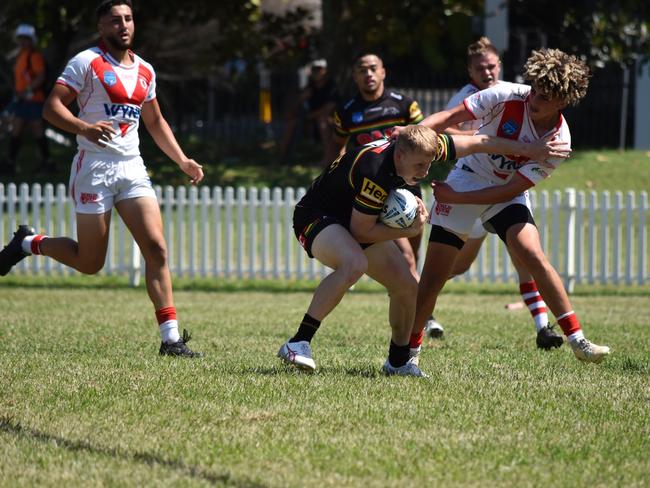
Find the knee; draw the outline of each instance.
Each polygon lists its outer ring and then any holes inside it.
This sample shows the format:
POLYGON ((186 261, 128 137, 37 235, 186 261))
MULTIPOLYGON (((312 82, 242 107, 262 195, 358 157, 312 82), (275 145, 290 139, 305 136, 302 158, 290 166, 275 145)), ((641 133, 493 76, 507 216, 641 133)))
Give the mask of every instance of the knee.
POLYGON ((141 250, 145 260, 148 264, 167 265, 168 254, 166 244, 164 240, 150 240, 146 245, 142 246, 141 250))
POLYGON ((403 274, 391 284, 390 288, 388 288, 389 296, 394 299, 404 302, 404 301, 408 302, 415 301, 418 293, 418 282, 410 272, 403 274))
POLYGON ((99 273, 104 266, 105 256, 96 256, 82 262, 77 266, 77 270, 83 274, 92 275, 99 273))
POLYGON ((360 254, 347 260, 337 270, 344 278, 349 285, 350 286, 357 282, 363 275, 367 271, 368 263, 365 255, 360 254))

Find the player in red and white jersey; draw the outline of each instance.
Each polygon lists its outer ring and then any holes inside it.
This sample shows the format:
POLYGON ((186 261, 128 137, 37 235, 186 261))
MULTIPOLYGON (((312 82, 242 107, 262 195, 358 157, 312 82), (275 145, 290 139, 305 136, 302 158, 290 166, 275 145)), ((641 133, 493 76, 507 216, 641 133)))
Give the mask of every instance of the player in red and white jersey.
POLYGON ((76 134, 79 148, 72 165, 69 190, 75 204, 77 223, 77 241, 64 237, 53 238, 37 234, 29 225, 21 225, 10 242, 0 253, 0 275, 6 275, 13 265, 30 254, 44 254, 85 274, 96 274, 104 265, 107 250, 111 215, 114 206, 136 241, 146 263, 145 277, 148 294, 153 304, 162 339, 159 351, 161 355, 192 357, 201 355, 190 350, 186 344, 190 337, 186 330, 180 336, 173 298, 171 278, 167 261, 167 250, 158 202, 140 153, 137 131, 140 117, 156 143, 189 177, 192 183, 199 183, 203 177, 202 167, 184 154, 160 111, 155 92, 155 76, 153 68, 130 50, 134 33, 134 24, 130 0, 103 0, 97 8, 97 23, 101 41, 99 46, 84 51, 70 60, 45 104, 43 116, 51 123, 61 129, 76 134), (75 99, 80 109, 77 117, 68 107, 75 99))
POLYGON ((129 50, 129 63, 122 63, 113 57, 105 42, 100 42, 98 46, 90 48, 74 56, 68 63, 56 83, 67 87, 76 93, 76 100, 79 107, 78 118, 91 125, 101 121, 110 121, 115 133, 103 146, 99 146, 80 134, 76 135, 79 151, 96 152, 125 156, 140 156, 138 130, 143 104, 152 101, 156 98, 155 72, 151 65, 129 50))
MULTIPOLYGON (((482 90, 493 87, 499 83, 501 63, 498 51, 487 37, 482 37, 477 41, 469 45, 467 51, 467 66, 470 82, 452 97, 446 107, 446 111, 454 108, 470 96, 482 90)), ((515 256, 510 256, 518 277, 519 289, 523 302, 505 305, 509 308, 523 306, 528 308, 536 329, 536 346, 542 349, 548 349, 561 346, 563 342, 562 337, 556 334, 549 323, 547 307, 532 276, 527 270, 525 264, 520 262, 515 256)), ((455 262, 451 276, 464 274, 475 260, 487 235, 487 231, 479 217, 475 222, 455 262)), ((459 130, 472 134, 481 127, 483 119, 479 117, 461 123, 456 126, 459 130)), ((435 331, 429 331, 429 323, 425 328, 426 335, 435 337, 435 331)), ((420 341, 415 339, 414 344, 420 341)))
MULTIPOLYGON (((560 163, 561 159, 533 160, 518 155, 492 154, 473 154, 459 159, 445 183, 436 183, 434 187, 435 200, 430 213, 431 231, 426 260, 421 277, 413 335, 421 334, 426 318, 434 309, 438 296, 453 268, 454 262, 477 218, 497 234, 507 245, 511 254, 524 263, 534 278, 541 293, 557 320, 578 359, 590 362, 601 362, 609 352, 609 348, 591 343, 586 339, 558 274, 542 251, 539 235, 527 202, 526 191, 540 181, 548 177, 560 163)), ((483 119, 478 134, 495 135, 523 142, 551 139, 562 148, 571 143, 568 126, 561 112, 568 104, 577 104, 586 94, 590 74, 587 66, 577 58, 555 49, 543 49, 533 52, 524 67, 524 77, 532 86, 503 83, 476 93, 454 108, 427 117, 422 123, 437 130, 472 119, 483 119)))

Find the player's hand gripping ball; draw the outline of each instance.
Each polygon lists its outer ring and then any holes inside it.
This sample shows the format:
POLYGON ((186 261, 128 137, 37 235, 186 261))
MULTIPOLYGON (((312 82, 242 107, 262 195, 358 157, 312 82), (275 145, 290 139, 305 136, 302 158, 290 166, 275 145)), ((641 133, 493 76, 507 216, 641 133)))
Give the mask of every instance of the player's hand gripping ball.
POLYGON ((417 215, 418 209, 418 203, 416 197, 407 189, 400 188, 391 190, 386 200, 379 218, 381 222, 390 227, 395 228, 405 228, 410 227, 417 215))

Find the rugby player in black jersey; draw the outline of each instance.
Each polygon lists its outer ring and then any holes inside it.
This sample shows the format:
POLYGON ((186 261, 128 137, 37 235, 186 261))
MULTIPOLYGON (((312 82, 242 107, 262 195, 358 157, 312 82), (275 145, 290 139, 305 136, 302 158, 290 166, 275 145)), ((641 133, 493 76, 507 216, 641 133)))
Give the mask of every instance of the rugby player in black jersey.
POLYGON ((383 366, 383 372, 389 375, 425 376, 414 362, 409 360, 409 340, 414 317, 418 285, 400 251, 391 241, 420 233, 428 214, 420 199, 418 216, 410 227, 403 229, 390 228, 377 220, 385 200, 392 189, 415 184, 425 178, 432 163, 449 160, 476 152, 519 154, 543 160, 552 155, 544 141, 532 144, 485 135, 467 136, 439 135, 424 126, 416 125, 403 128, 396 141, 379 140, 348 152, 336 159, 312 184, 295 209, 293 218, 294 232, 306 252, 333 270, 318 286, 295 335, 280 347, 278 357, 304 370, 316 370, 310 343, 321 322, 338 304, 347 290, 365 273, 387 288, 390 297, 389 320, 392 332, 388 357, 383 366))
MULTIPOLYGON (((341 149, 341 153, 382 138, 389 138, 396 126, 405 126, 419 123, 424 117, 417 102, 411 98, 394 90, 385 88, 386 71, 382 60, 377 54, 365 52, 353 59, 352 76, 359 92, 351 99, 339 105, 334 114, 334 141, 341 149)), ((419 280, 417 268, 418 253, 423 233, 408 237, 404 237, 394 240, 406 259, 412 274, 419 280)), ((444 330, 441 324, 431 316, 427 322, 426 330, 431 337, 442 337, 444 330)), ((419 184, 406 187, 418 198, 422 198, 422 191, 419 184)))

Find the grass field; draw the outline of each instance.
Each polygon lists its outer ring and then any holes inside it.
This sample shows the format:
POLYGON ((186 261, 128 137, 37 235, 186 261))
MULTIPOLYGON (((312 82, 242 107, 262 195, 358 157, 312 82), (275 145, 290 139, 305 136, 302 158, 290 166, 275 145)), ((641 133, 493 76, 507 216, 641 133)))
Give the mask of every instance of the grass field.
POLYGON ((144 289, 83 287, 92 280, 79 280, 80 286, 51 289, 3 285, 0 289, 0 458, 0 486, 374 486, 647 486, 650 475, 650 290, 643 288, 632 294, 584 294, 572 298, 589 338, 612 347, 613 355, 602 365, 585 365, 574 359, 567 346, 552 352, 536 351, 532 322, 526 311, 507 312, 502 305, 518 297, 507 293, 450 292, 442 296, 437 317, 446 325, 446 340, 428 344, 420 364, 430 379, 386 378, 378 372, 388 350, 387 297, 378 291, 351 291, 323 326, 312 343, 319 369, 313 376, 285 368, 275 356, 278 347, 293 332, 310 298, 310 292, 181 290, 175 295, 181 321, 196 334, 191 346, 206 353, 205 359, 190 361, 158 357, 158 337, 144 289))

